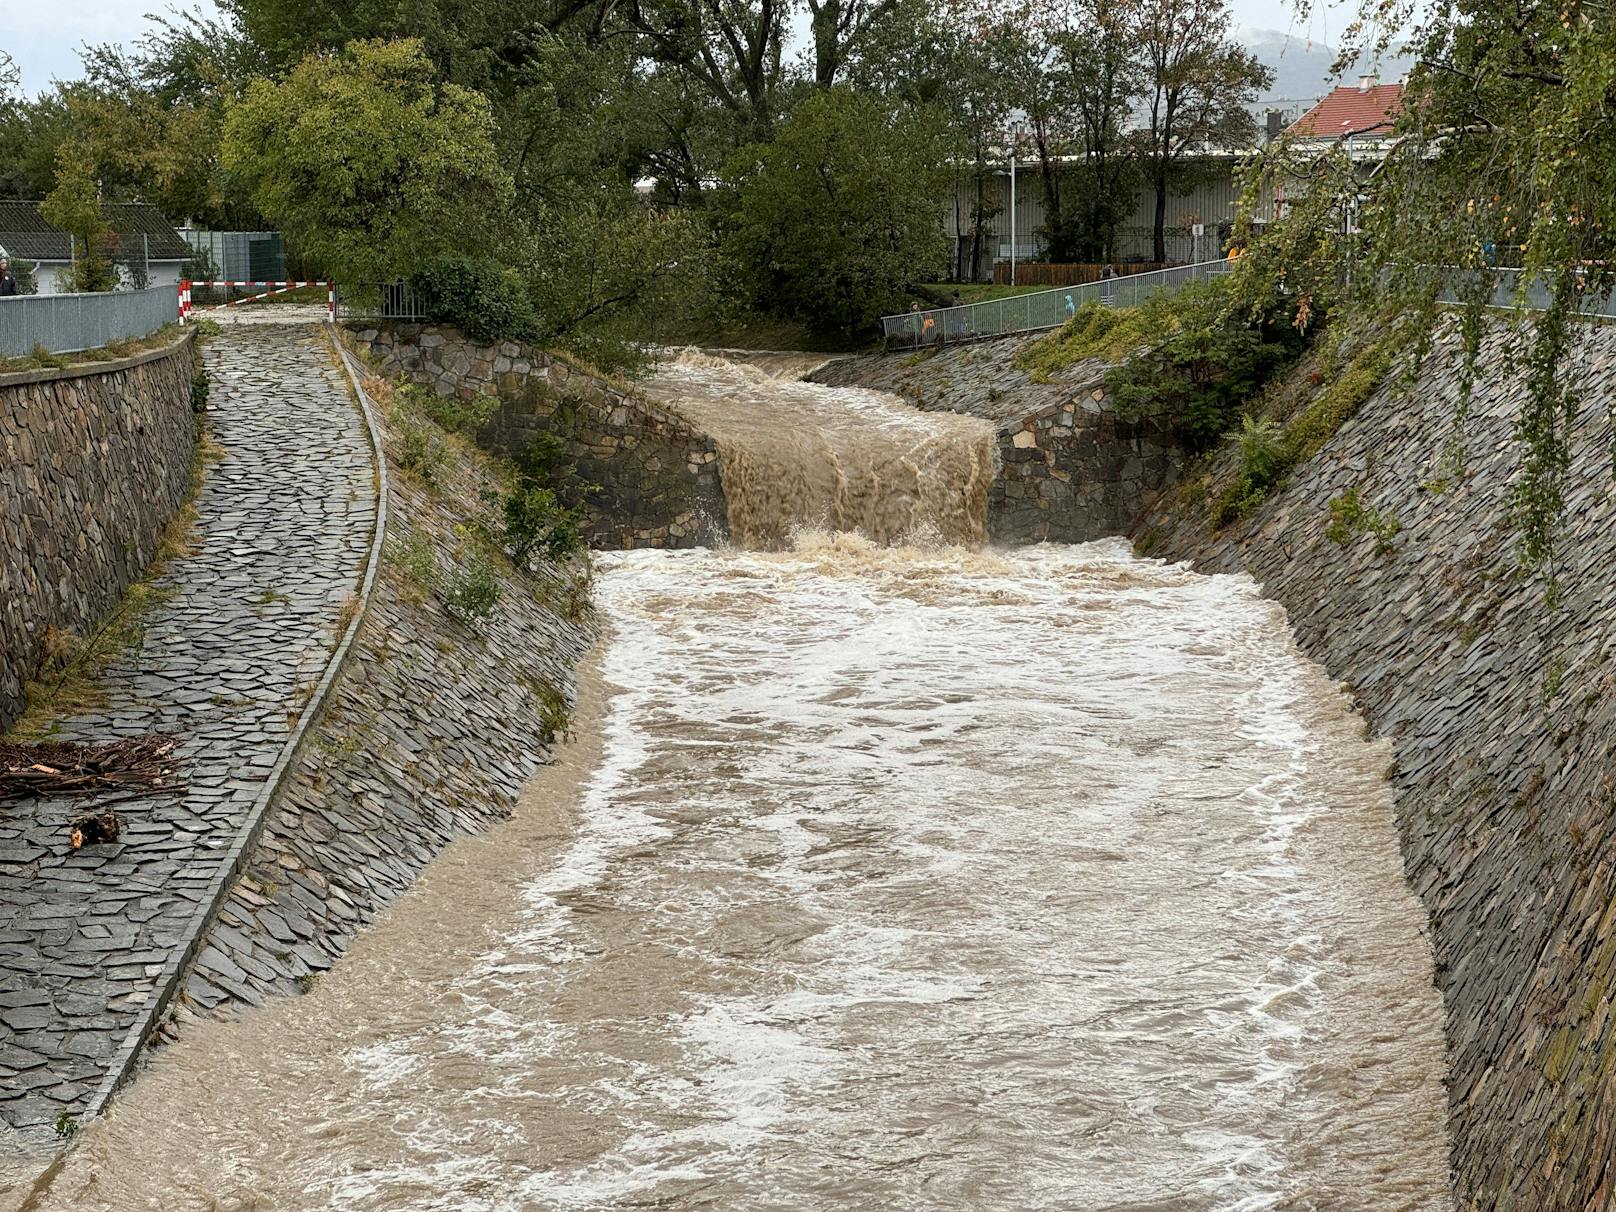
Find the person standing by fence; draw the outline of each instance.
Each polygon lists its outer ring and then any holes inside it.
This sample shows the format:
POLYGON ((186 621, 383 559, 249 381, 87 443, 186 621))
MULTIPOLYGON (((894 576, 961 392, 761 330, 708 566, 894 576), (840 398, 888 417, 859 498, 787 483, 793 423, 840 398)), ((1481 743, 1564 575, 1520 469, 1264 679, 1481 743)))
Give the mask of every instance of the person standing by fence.
POLYGON ((18 284, 11 270, 9 259, 0 258, 0 297, 11 297, 19 294, 18 284))

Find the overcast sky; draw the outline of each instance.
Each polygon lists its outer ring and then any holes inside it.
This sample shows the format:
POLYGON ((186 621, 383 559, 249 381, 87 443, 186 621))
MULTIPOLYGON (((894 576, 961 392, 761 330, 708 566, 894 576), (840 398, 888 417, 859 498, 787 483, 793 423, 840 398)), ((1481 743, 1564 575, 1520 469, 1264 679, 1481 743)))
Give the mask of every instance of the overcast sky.
MULTIPOLYGON (((101 0, 0 0, 0 48, 15 58, 26 90, 31 94, 47 87, 53 79, 72 79, 82 74, 78 51, 84 43, 130 42, 150 26, 144 13, 178 6, 214 13, 212 0, 101 0)), ((1231 0, 1236 20, 1246 27, 1294 32, 1299 38, 1328 43, 1348 21, 1348 9, 1340 6, 1327 13, 1317 13, 1306 23, 1297 21, 1289 0, 1231 0)))

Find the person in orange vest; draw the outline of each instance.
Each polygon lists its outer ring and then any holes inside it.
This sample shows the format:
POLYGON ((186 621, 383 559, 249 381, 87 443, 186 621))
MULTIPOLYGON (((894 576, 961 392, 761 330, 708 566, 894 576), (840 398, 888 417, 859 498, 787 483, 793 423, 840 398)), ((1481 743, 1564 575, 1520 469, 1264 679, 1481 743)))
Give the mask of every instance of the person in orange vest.
POLYGON ((1232 241, 1228 250, 1227 257, 1228 261, 1232 262, 1238 259, 1242 255, 1245 250, 1246 244, 1244 239, 1238 237, 1232 241))

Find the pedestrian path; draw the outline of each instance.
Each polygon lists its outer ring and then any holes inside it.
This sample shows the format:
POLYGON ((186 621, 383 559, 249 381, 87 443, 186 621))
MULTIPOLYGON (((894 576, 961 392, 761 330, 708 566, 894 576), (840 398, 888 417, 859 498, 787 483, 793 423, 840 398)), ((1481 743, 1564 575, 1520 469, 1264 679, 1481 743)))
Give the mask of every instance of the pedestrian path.
POLYGON ((213 380, 208 420, 222 458, 210 465, 198 500, 192 554, 172 561, 158 585, 167 598, 148 615, 142 640, 109 669, 106 706, 63 723, 61 739, 102 740, 161 732, 179 736, 183 790, 120 804, 123 831, 115 843, 68 847, 69 802, 40 799, 0 806, 0 1123, 44 1130, 92 1104, 189 932, 189 927, 288 741, 348 622, 372 539, 376 506, 372 456, 364 425, 321 333, 310 325, 229 327, 207 343, 204 357, 213 380))

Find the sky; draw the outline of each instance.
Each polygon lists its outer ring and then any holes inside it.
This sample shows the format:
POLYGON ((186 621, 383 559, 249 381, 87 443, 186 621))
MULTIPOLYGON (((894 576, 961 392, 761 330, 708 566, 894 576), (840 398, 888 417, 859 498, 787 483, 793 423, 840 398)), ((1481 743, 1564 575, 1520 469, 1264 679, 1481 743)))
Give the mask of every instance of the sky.
MULTIPOLYGON (((53 79, 74 79, 82 73, 77 50, 86 43, 131 42, 151 26, 144 13, 180 6, 214 14, 213 0, 0 0, 0 50, 9 53, 17 63, 25 90, 31 94, 47 88, 53 79)), ((1298 22, 1289 0, 1231 0, 1235 21, 1248 28, 1289 31, 1301 38, 1327 43, 1348 21, 1348 9, 1343 6, 1298 22)))

